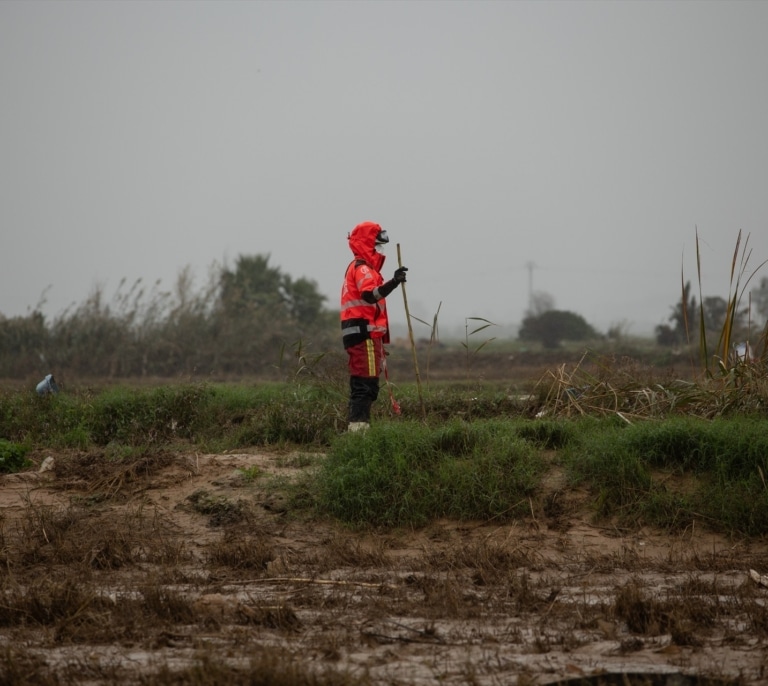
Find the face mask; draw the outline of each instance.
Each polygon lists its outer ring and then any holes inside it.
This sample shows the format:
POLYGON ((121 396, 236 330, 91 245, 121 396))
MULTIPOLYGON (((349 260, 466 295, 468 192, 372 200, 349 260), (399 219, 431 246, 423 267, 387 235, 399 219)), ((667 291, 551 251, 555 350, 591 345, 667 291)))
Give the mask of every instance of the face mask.
POLYGON ((375 251, 380 254, 385 255, 385 251, 387 244, 382 244, 379 243, 375 244, 375 251))

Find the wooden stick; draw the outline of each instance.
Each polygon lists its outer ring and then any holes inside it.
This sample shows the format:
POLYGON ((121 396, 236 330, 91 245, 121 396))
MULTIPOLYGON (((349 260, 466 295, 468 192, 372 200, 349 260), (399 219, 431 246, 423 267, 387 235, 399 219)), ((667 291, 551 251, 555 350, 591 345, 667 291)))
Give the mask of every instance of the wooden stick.
MULTIPOLYGON (((422 394, 420 374, 418 366, 416 349, 409 310, 405 285, 404 281, 400 286, 402 290, 405 310, 412 353, 414 367, 417 385, 417 390, 421 408, 423 421, 426 421, 426 410, 422 394)), ((398 242, 397 247, 398 267, 402 267, 401 252, 400 245, 398 242)))

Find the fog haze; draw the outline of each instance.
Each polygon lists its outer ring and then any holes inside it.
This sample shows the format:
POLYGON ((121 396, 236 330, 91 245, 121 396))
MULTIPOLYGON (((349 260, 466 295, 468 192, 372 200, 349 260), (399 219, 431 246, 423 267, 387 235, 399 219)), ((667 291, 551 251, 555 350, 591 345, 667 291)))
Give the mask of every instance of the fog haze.
MULTIPOLYGON (((413 2, 224 2, 5 2, 0 3, 0 312, 7 317, 25 315, 38 306, 51 319, 99 286, 110 296, 123 278, 172 288, 179 271, 189 265, 201 287, 212 264, 232 264, 239 254, 269 254, 271 264, 294 278, 311 278, 335 309, 349 253, 346 235, 361 220, 378 221, 393 239, 384 275, 396 268, 396 242, 409 269, 408 299, 412 314, 430 320, 440 306, 441 329, 462 326, 467 317, 483 317, 506 327, 521 322, 533 291, 550 293, 558 309, 573 310, 601 331, 620 323, 631 334, 650 335, 680 295, 681 272, 696 282, 696 231, 700 240, 705 295, 727 296, 730 263, 739 230, 749 237, 753 268, 768 257, 768 40, 768 2, 413 2)), ((393 324, 404 324, 402 298, 390 296, 393 324)))

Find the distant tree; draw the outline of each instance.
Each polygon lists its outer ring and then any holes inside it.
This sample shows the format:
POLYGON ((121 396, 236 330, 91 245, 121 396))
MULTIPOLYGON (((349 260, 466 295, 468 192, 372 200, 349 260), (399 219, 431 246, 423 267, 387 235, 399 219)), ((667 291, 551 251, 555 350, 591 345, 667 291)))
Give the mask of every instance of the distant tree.
POLYGON ((288 318, 300 324, 313 324, 323 311, 323 304, 327 298, 319 292, 316 282, 303 278, 294 281, 290 276, 281 272, 280 268, 269 266, 269 255, 259 255, 251 256, 241 255, 237 258, 234 270, 223 269, 220 276, 221 290, 220 298, 223 309, 230 314, 242 315, 246 312, 266 314, 282 319, 288 318))
POLYGON ((606 337, 610 340, 619 341, 625 338, 628 334, 630 326, 626 320, 619 322, 615 322, 610 325, 606 332, 606 337))
POLYGON ((532 294, 531 299, 530 310, 525 314, 528 315, 539 316, 548 311, 555 309, 555 298, 550 294, 543 291, 537 291, 532 294))
POLYGON ((234 270, 223 269, 220 276, 220 295, 217 315, 219 332, 222 343, 217 352, 216 364, 226 371, 236 366, 234 360, 250 358, 255 368, 274 363, 269 354, 279 351, 282 344, 296 341, 322 329, 327 331, 329 318, 323 308, 326 297, 319 293, 315 282, 302 278, 295 281, 277 267, 270 267, 268 255, 240 255, 236 261, 234 270))
POLYGON ((655 330, 657 343, 661 345, 671 346, 683 344, 692 336, 696 336, 698 320, 697 302, 695 296, 691 295, 691 281, 684 283, 680 301, 673 305, 668 320, 673 325, 662 324, 657 326, 655 330))
POLYGON ((286 292, 286 306, 288 313, 297 323, 302 330, 309 328, 317 322, 324 310, 323 304, 326 300, 325 296, 319 293, 316 282, 303 278, 293 281, 288 277, 285 284, 286 292))
POLYGON ((594 328, 580 315, 569 311, 549 310, 537 315, 530 314, 524 318, 518 335, 521 340, 536 341, 541 342, 544 347, 550 349, 556 348, 565 340, 576 341, 587 340, 599 336, 594 328))
POLYGON ((678 344, 679 342, 677 334, 671 326, 667 324, 659 324, 654 328, 655 338, 658 345, 668 347, 672 347, 678 344))
POLYGON ((725 323, 728 310, 728 302, 723 298, 719 296, 711 296, 702 298, 702 307, 707 330, 721 331, 725 323))
POLYGON ((729 309, 729 302, 725 299, 718 296, 713 297, 704 297, 702 301, 702 306, 705 325, 707 331, 719 335, 727 325, 731 328, 732 334, 740 336, 745 335, 748 327, 750 313, 748 305, 732 313, 729 309))
POLYGON ((234 270, 223 268, 220 275, 220 305, 228 314, 235 315, 258 310, 279 310, 287 299, 285 278, 278 267, 269 267, 269 256, 259 255, 252 256, 240 255, 236 261, 234 270))

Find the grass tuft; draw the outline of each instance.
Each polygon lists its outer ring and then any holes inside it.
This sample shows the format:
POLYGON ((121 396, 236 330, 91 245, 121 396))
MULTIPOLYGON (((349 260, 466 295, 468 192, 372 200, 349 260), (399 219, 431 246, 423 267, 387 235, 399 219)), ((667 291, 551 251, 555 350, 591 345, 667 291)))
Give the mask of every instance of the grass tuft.
POLYGON ((376 425, 363 435, 350 434, 339 437, 334 443, 316 478, 316 496, 319 509, 344 521, 358 525, 385 526, 422 525, 436 517, 463 519, 511 518, 528 508, 528 497, 535 491, 542 468, 536 448, 517 435, 514 425, 500 421, 477 422, 470 424, 455 422, 435 430, 416 423, 402 423, 397 426, 376 425))
POLYGON ((0 439, 0 473, 11 473, 20 471, 31 464, 26 457, 28 451, 28 447, 11 442, 4 439, 0 439))

